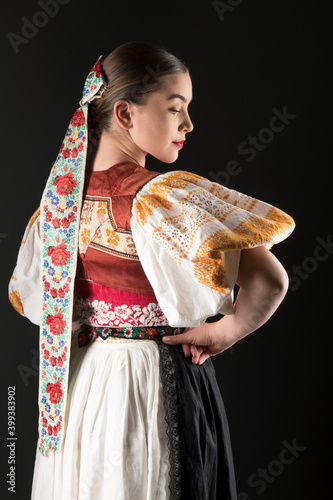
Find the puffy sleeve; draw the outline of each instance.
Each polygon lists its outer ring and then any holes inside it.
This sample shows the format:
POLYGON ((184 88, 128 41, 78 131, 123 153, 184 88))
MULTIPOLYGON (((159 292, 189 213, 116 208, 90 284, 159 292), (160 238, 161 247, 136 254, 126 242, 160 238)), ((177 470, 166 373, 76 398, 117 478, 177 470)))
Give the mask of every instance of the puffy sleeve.
POLYGON ((271 247, 289 236, 295 226, 293 219, 281 210, 259 200, 240 193, 208 180, 195 174, 181 171, 174 171, 156 177, 145 185, 135 196, 132 207, 131 228, 133 237, 142 266, 153 288, 158 301, 171 326, 199 326, 210 316, 233 313, 233 290, 237 278, 241 250, 261 246, 271 247))
POLYGON ((40 209, 38 209, 31 218, 26 228, 20 248, 15 268, 9 284, 9 299, 16 311, 27 318, 36 325, 40 325, 41 291, 41 252, 40 229, 40 209))

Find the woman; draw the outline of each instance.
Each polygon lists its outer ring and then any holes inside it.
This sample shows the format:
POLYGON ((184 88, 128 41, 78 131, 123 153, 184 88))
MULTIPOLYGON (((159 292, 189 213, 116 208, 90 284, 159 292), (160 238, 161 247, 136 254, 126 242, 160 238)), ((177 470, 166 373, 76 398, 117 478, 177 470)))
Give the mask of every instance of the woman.
POLYGON ((40 208, 29 222, 10 286, 10 299, 18 311, 40 326, 41 341, 39 406, 40 410, 40 433, 31 498, 78 499, 237 499, 228 426, 210 357, 223 351, 267 321, 285 296, 288 282, 286 272, 267 248, 287 237, 295 225, 290 217, 272 206, 218 185, 192 173, 175 171, 162 174, 145 170, 146 155, 150 154, 164 163, 174 163, 193 125, 187 110, 193 94, 188 68, 174 56, 158 46, 143 42, 132 42, 118 47, 102 62, 100 58, 88 76, 79 109, 75 112, 44 192, 40 208), (207 318, 220 312, 225 315, 216 323, 205 323, 207 318), (240 288, 236 302, 232 304, 232 291, 236 281, 240 288), (74 318, 72 340, 69 325, 74 318))

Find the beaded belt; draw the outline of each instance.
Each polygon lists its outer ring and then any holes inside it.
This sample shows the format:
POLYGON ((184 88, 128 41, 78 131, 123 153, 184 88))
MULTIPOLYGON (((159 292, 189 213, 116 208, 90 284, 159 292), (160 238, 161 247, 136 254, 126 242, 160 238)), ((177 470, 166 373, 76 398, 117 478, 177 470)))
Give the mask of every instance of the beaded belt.
POLYGON ((166 335, 177 335, 184 332, 186 328, 175 328, 168 326, 144 327, 145 326, 138 327, 134 326, 122 327, 95 327, 87 325, 82 325, 81 329, 78 335, 78 343, 79 347, 83 347, 89 344, 98 337, 104 340, 110 337, 133 339, 147 339, 152 340, 156 338, 160 338, 166 335))

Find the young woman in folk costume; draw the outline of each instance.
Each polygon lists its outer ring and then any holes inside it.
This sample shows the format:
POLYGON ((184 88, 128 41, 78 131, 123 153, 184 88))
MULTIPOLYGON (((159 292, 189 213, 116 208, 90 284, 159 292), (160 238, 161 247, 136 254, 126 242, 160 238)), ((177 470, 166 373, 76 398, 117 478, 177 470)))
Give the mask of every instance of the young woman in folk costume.
POLYGON ((228 426, 211 358, 259 327, 273 314, 286 293, 288 280, 285 270, 269 250, 272 245, 286 238, 294 228, 293 220, 277 208, 188 172, 175 170, 162 174, 144 168, 147 153, 167 164, 175 162, 187 136, 194 129, 187 109, 192 98, 191 78, 187 67, 177 58, 159 46, 144 42, 131 42, 116 48, 105 60, 100 57, 87 78, 79 108, 74 114, 43 194, 40 207, 28 224, 10 285, 10 300, 19 312, 40 326, 39 438, 31 498, 41 500, 89 500, 237 499, 228 426), (218 322, 206 323, 206 319, 219 313, 224 315, 218 322), (241 288, 234 303, 232 294, 235 283, 241 288))

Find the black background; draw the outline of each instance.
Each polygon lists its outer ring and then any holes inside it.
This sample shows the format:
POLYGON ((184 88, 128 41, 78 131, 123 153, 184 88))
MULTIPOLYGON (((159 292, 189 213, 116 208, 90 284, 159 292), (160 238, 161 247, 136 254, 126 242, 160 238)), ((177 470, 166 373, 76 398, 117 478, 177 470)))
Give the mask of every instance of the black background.
MULTIPOLYGON (((37 0, 6 2, 1 11, 1 122, 2 163, 1 167, 0 282, 2 327, 1 374, 1 498, 29 499, 37 436, 38 410, 37 404, 38 382, 37 370, 38 328, 17 314, 7 300, 7 288, 27 221, 38 205, 50 169, 59 149, 69 121, 78 104, 85 78, 100 54, 105 56, 120 44, 132 40, 145 40, 161 44, 184 60, 190 68, 193 84, 193 101, 189 110, 195 127, 173 169, 189 170, 214 180, 219 176, 223 184, 226 165, 232 159, 239 163, 242 171, 225 182, 229 187, 276 205, 294 217, 297 225, 293 235, 272 250, 290 273, 291 287, 283 304, 267 324, 230 350, 213 359, 229 419, 240 500, 277 500, 326 499, 331 492, 327 455, 329 448, 329 356, 331 328, 329 308, 332 261, 330 214, 330 121, 328 78, 328 35, 330 18, 324 3, 280 0, 230 0, 225 13, 220 1, 219 14, 212 1, 86 2, 69 0, 52 16, 37 16, 42 9, 37 0), (16 387, 16 494, 7 491, 8 455, 6 414, 7 389, 10 385, 16 387), (269 137, 261 130, 269 125, 275 109, 295 115, 282 131, 274 133, 253 160, 237 149, 250 136, 269 137), (15 49, 7 34, 22 35, 23 17, 42 26, 15 49), (282 465, 279 457, 287 443, 299 446, 294 462, 282 465), (259 469, 267 469, 266 479, 259 480, 259 469)), ((171 169, 150 157, 145 164, 148 169, 166 171, 171 169)))

